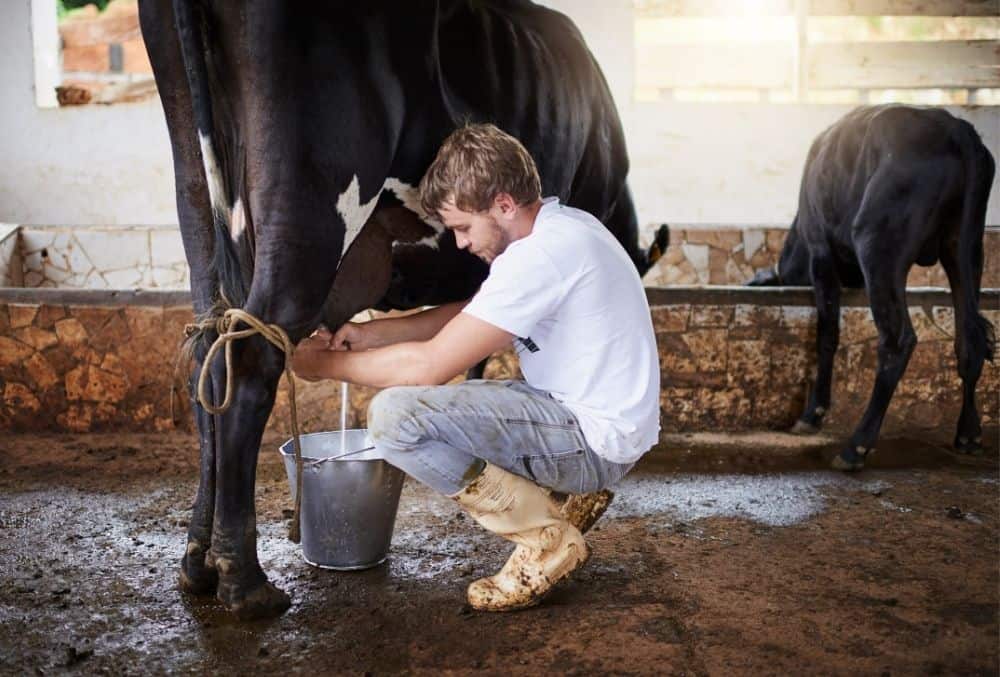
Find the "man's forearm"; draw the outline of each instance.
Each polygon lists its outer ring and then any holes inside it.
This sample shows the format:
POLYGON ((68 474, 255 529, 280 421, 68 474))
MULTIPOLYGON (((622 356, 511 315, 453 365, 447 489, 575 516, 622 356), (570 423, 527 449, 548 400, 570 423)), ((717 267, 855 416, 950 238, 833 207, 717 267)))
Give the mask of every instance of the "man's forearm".
POLYGON ((439 373, 440 369, 436 369, 429 358, 425 343, 407 341, 368 351, 351 352, 343 351, 317 351, 313 358, 319 361, 318 369, 321 377, 382 388, 397 385, 437 385, 445 382, 456 375, 439 373))
POLYGON ((374 320, 375 325, 374 329, 378 346, 387 346, 409 341, 425 341, 432 338, 453 318, 467 305, 469 301, 461 301, 436 307, 417 313, 401 317, 374 320))

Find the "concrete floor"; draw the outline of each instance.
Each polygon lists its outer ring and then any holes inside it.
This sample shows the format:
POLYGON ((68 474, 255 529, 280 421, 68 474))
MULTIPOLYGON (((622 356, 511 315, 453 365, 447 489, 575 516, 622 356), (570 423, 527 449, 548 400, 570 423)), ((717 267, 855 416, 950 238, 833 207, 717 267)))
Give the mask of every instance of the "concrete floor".
POLYGON ((291 610, 274 621, 236 624, 214 601, 185 598, 176 590, 176 575, 197 474, 193 435, 10 435, 0 438, 0 672, 5 674, 98 673, 436 673, 440 672, 626 674, 996 674, 998 669, 998 481, 995 449, 983 459, 957 457, 937 445, 910 440, 883 441, 871 468, 850 477, 825 470, 824 460, 838 448, 836 438, 801 439, 778 434, 673 436, 622 483, 608 513, 588 536, 595 554, 584 570, 536 609, 508 614, 479 614, 464 606, 464 587, 502 565, 510 546, 465 518, 452 503, 409 481, 404 489, 389 562, 366 572, 340 573, 316 569, 302 562, 298 547, 285 540, 289 490, 272 439, 261 456, 257 489, 259 552, 265 571, 294 598, 291 610))

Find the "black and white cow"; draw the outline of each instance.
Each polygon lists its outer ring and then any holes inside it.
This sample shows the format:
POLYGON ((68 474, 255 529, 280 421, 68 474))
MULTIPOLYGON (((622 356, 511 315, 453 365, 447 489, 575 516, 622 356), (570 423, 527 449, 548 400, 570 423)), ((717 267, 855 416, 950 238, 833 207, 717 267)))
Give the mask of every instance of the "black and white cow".
MULTIPOLYGON (((488 272, 481 260, 456 248, 453 237, 419 208, 415 189, 445 136, 464 122, 492 122, 521 140, 538 163, 544 193, 597 215, 617 237, 642 273, 651 262, 638 248, 636 216, 626 180, 628 161, 620 122, 604 77, 575 26, 565 16, 523 0, 433 0, 297 3, 280 0, 140 0, 140 22, 163 105, 173 151, 178 211, 197 314, 211 313, 221 299, 283 329, 297 342, 323 323, 334 329, 365 308, 406 308, 450 302, 471 296, 488 272)), ((289 606, 289 597, 269 583, 257 560, 254 491, 257 451, 283 366, 283 355, 258 336, 233 344, 234 400, 227 412, 213 416, 195 406, 201 446, 200 482, 181 570, 181 589, 198 594, 214 594, 241 618, 275 615, 289 606)), ((215 402, 221 401, 222 359, 208 365, 215 402)), ((196 348, 195 374, 200 372, 207 347, 196 348)))
POLYGON ((832 366, 839 339, 840 288, 866 288, 879 337, 877 372, 873 391, 863 418, 832 465, 848 471, 863 468, 865 457, 874 450, 886 409, 918 340, 908 315, 905 287, 908 272, 914 263, 928 267, 940 261, 949 278, 955 313, 955 348, 963 390, 963 403, 954 444, 963 453, 981 453, 981 426, 974 393, 985 358, 992 360, 995 347, 994 327, 979 313, 985 215, 996 164, 972 125, 940 109, 890 105, 857 108, 822 133, 810 148, 801 184, 798 209, 775 269, 759 272, 750 285, 814 285, 818 317, 816 382, 794 433, 817 432, 830 406, 832 366))

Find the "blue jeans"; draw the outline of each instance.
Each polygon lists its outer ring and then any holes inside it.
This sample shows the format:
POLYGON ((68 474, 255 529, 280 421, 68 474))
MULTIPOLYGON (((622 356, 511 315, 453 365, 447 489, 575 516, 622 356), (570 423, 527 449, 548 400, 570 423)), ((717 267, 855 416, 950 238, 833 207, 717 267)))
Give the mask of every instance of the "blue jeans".
POLYGON ((384 389, 372 400, 368 412, 369 434, 376 449, 385 460, 432 488, 447 495, 458 493, 480 473, 486 461, 543 486, 563 493, 586 493, 604 488, 621 479, 634 464, 619 464, 604 459, 589 447, 572 412, 549 395, 521 381, 472 380, 460 384, 437 386, 401 386, 384 389))

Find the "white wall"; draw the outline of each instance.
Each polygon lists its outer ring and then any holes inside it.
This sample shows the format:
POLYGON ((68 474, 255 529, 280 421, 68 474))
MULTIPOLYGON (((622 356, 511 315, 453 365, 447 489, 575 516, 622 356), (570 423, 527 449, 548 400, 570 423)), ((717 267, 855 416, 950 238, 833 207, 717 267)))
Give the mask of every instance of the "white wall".
MULTIPOLYGON (((4 21, 0 23, 0 131, 0 221, 28 224, 52 224, 115 225, 176 223, 171 153, 162 110, 157 99, 136 103, 55 108, 37 108, 35 97, 31 20, 32 0, 10 0, 4 3, 4 21)), ((36 10, 55 10, 54 0, 36 0, 36 10)), ((55 31, 54 21, 48 29, 55 31)))
MULTIPOLYGON (((854 107, 850 106, 810 105, 638 103, 633 108, 632 125, 627 129, 632 166, 630 178, 642 224, 660 221, 679 224, 788 225, 795 214, 800 180, 809 146, 816 135, 854 107)), ((951 112, 970 121, 976 127, 996 159, 1000 163, 1000 109, 994 108, 950 108, 951 112)), ((987 216, 987 224, 1000 224, 1000 173, 994 180, 987 216)))
MULTIPOLYGON (((849 109, 841 106, 805 106, 754 104, 632 104, 633 66, 631 0, 548 0, 544 3, 573 16, 601 64, 621 110, 632 158, 631 180, 641 223, 704 224, 788 224, 793 214, 802 165, 811 139, 849 109)), ((159 101, 61 108, 39 108, 36 104, 31 22, 33 0, 10 0, 0 31, 0 195, 0 222, 67 225, 175 224, 172 165, 166 130, 159 101)), ((973 121, 996 157, 1000 158, 1000 112, 996 109, 967 109, 957 112, 973 121)), ((987 223, 1000 225, 1000 181, 993 189, 987 223)), ((53 7, 53 0, 34 0, 36 12, 53 7)), ((41 44, 52 40, 36 34, 34 39, 41 44)), ((38 30, 55 30, 44 21, 38 30)))

